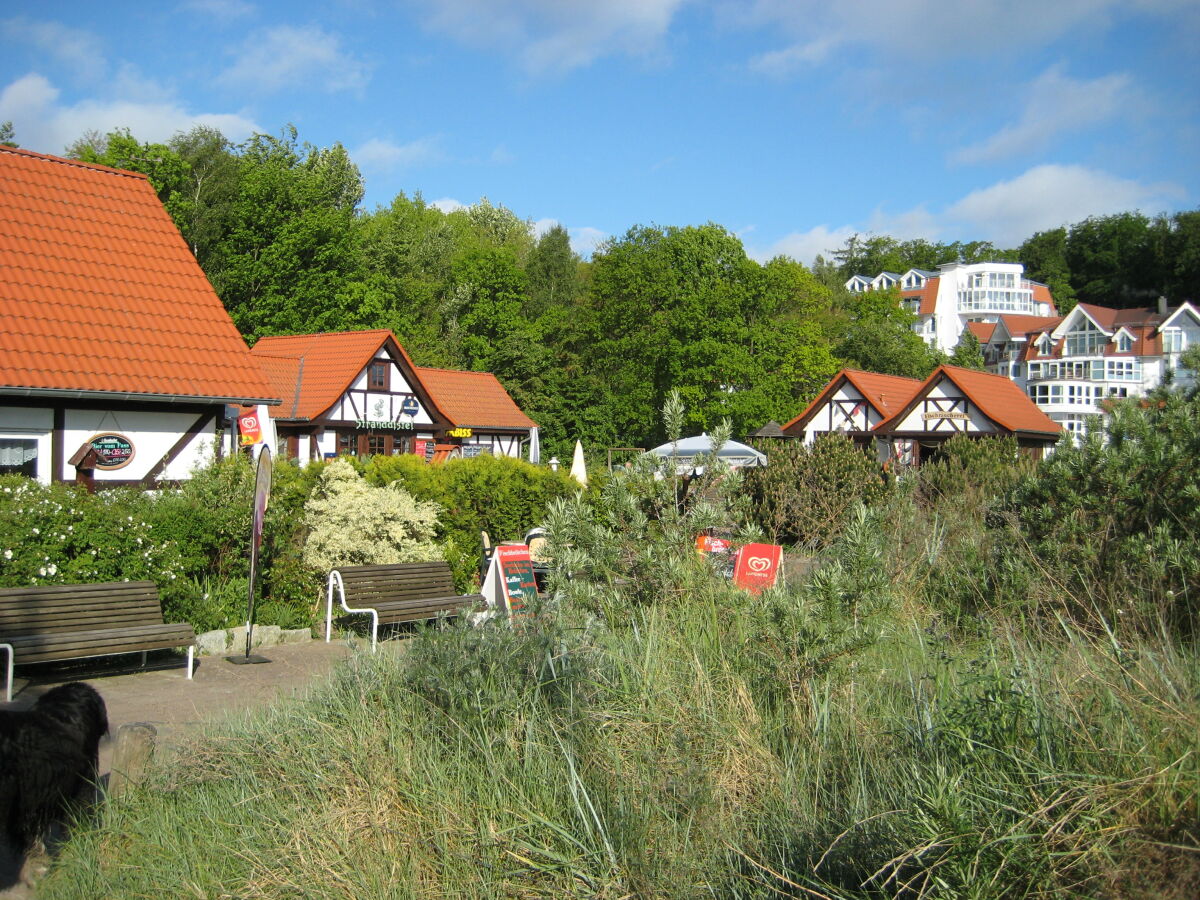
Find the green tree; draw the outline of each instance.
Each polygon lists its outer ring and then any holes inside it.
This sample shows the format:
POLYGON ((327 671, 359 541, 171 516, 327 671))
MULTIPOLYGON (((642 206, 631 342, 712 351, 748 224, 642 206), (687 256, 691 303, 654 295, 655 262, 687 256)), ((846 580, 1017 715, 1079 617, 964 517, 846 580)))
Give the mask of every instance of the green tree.
POLYGON ((569 235, 566 228, 559 224, 555 224, 541 236, 529 256, 526 266, 529 298, 525 313, 535 319, 552 306, 569 306, 577 302, 582 286, 579 270, 580 262, 579 256, 571 249, 569 235))
POLYGON ((964 328, 959 340, 947 361, 949 364, 982 371, 986 367, 979 340, 969 328, 964 328))
POLYGON ((1046 284, 1049 288, 1059 313, 1064 315, 1074 307, 1077 301, 1071 281, 1071 271, 1067 259, 1067 228, 1061 228, 1036 233, 1022 244, 1019 250, 1020 260, 1024 264, 1027 277, 1046 284))
POLYGON ((837 346, 837 354, 854 367, 868 371, 923 379, 944 360, 943 355, 925 343, 912 327, 916 320, 914 315, 902 306, 898 292, 894 288, 847 296, 846 309, 849 319, 842 337, 837 346))
POLYGON ((15 148, 19 146, 15 139, 15 132, 12 120, 8 121, 0 122, 0 145, 15 148))

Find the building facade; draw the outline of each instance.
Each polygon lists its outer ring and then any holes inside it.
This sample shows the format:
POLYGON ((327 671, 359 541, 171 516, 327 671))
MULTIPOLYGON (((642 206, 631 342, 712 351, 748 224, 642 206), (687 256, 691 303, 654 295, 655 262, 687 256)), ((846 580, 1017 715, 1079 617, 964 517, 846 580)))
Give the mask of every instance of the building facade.
POLYGON ((0 474, 21 474, 43 482, 70 481, 96 486, 134 485, 146 488, 186 478, 219 451, 237 406, 279 403, 217 296, 144 175, 0 146, 0 403, 0 474))
POLYGON ((493 374, 416 367, 390 330, 376 330, 260 338, 252 351, 284 401, 270 411, 281 451, 301 463, 341 455, 381 455, 416 454, 430 460, 489 454, 519 458, 536 444, 537 426, 516 405, 493 374))
POLYGON ((1026 279, 1021 263, 985 262, 981 263, 951 263, 940 266, 937 272, 913 268, 902 274, 885 272, 874 277, 854 276, 844 284, 852 293, 893 288, 900 290, 903 305, 916 316, 915 330, 930 345, 946 353, 952 352, 970 322, 993 323, 1002 315, 1011 314, 1043 317, 1056 316, 1053 300, 1046 285, 1026 279))

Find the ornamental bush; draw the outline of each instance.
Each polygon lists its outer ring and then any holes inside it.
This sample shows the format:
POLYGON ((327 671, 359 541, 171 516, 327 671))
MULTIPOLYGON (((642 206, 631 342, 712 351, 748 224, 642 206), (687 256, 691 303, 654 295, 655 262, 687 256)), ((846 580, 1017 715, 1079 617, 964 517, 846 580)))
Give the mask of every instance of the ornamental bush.
POLYGON ((44 485, 20 476, 0 476, 0 587, 135 580, 151 580, 163 588, 186 573, 176 544, 152 527, 151 500, 143 493, 129 489, 117 489, 90 496, 82 487, 62 484, 44 485))
POLYGON ((379 488, 368 483, 347 460, 339 459, 325 467, 311 496, 304 507, 304 521, 309 530, 303 549, 303 562, 310 567, 325 572, 339 565, 387 564, 439 559, 444 555, 434 541, 439 508, 435 503, 418 501, 398 483, 379 488))
POLYGON ((888 493, 876 461, 842 434, 821 435, 809 445, 794 441, 759 442, 759 449, 767 453, 769 464, 765 467, 745 470, 745 488, 751 500, 754 521, 775 543, 795 545, 814 550, 827 546, 837 538, 852 508, 860 503, 870 506, 888 493))

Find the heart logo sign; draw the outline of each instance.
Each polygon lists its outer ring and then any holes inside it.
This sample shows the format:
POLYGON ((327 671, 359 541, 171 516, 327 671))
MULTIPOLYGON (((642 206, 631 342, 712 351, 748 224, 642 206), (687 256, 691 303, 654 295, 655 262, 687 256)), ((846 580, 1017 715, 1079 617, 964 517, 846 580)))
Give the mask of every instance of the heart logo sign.
POLYGON ((747 565, 752 572, 759 573, 763 573, 769 571, 772 565, 772 559, 765 557, 749 557, 747 561, 747 565))

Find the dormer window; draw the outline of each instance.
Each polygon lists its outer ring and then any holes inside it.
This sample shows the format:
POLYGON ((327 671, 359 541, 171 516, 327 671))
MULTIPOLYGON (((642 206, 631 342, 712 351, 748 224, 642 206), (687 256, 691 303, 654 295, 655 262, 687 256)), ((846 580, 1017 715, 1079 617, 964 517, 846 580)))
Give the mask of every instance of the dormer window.
POLYGON ((1116 337, 1116 350, 1120 353, 1126 353, 1132 351, 1132 340, 1128 333, 1122 332, 1116 337))
POLYGON ((1053 347, 1053 341, 1049 335, 1043 335, 1037 342, 1037 350, 1040 355, 1048 355, 1052 353, 1053 347))
POLYGON ((376 360, 370 363, 368 370, 368 389, 385 391, 389 389, 389 364, 385 361, 376 360))

